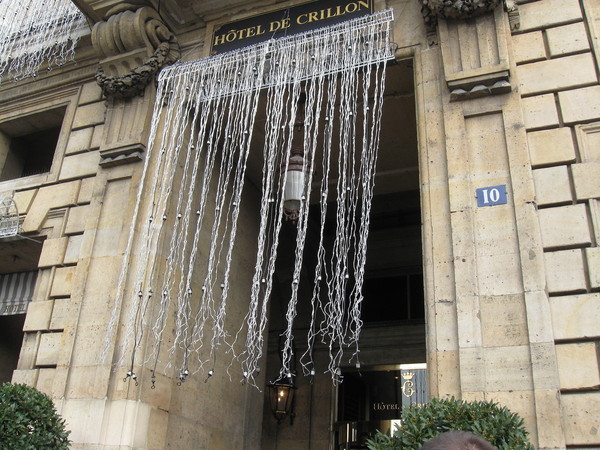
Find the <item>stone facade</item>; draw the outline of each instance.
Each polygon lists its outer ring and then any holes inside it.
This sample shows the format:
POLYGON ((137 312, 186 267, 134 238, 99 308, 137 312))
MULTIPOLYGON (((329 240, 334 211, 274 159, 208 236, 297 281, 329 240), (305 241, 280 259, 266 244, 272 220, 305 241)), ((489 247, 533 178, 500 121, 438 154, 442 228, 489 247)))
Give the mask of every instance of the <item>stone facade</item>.
MULTIPOLYGON (((600 79, 600 6, 595 0, 552 0, 520 1, 508 8, 497 1, 479 15, 464 17, 436 16, 435 27, 426 24, 417 0, 375 0, 373 9, 393 8, 397 62, 412 69, 413 120, 417 137, 414 166, 399 184, 412 177, 420 193, 421 225, 421 257, 409 263, 423 265, 426 324, 396 325, 365 330, 363 363, 428 362, 430 396, 496 400, 524 417, 532 442, 538 449, 600 448, 600 79), (501 185, 507 186, 507 204, 478 208, 475 189, 501 185)), ((122 381, 127 368, 115 362, 123 337, 116 334, 108 344, 113 363, 100 364, 130 228, 143 226, 132 222, 155 91, 154 72, 179 57, 188 60, 208 56, 212 31, 224 22, 282 8, 278 1, 218 2, 166 1, 158 14, 153 1, 74 1, 94 25, 93 39, 83 39, 78 46, 76 62, 31 79, 0 84, 0 125, 55 107, 65 112, 52 166, 45 174, 0 182, 0 197, 12 197, 18 205, 24 235, 43 240, 36 289, 24 322, 24 337, 13 381, 30 384, 51 395, 69 425, 74 448, 201 448, 212 449, 331 448, 336 389, 327 376, 298 381, 295 422, 276 425, 264 393, 225 379, 178 384, 172 369, 157 373, 159 387, 149 390, 149 371, 140 371, 140 384, 122 381), (153 24, 157 39, 135 34, 120 22, 125 16, 153 24), (115 84, 128 85, 133 96, 115 92, 115 84), (121 39, 129 43, 126 49, 113 44, 121 39), (101 34, 114 32, 113 43, 101 34), (101 67, 100 84, 94 79, 101 67)), ((257 222, 254 209, 258 192, 252 192, 241 219, 244 229, 237 252, 250 251, 257 222)), ((251 263, 234 267, 239 282, 234 294, 244 297, 251 263)), ((277 366, 277 349, 272 336, 267 368, 277 366)), ((384 117, 384 127, 401 127, 384 117)))

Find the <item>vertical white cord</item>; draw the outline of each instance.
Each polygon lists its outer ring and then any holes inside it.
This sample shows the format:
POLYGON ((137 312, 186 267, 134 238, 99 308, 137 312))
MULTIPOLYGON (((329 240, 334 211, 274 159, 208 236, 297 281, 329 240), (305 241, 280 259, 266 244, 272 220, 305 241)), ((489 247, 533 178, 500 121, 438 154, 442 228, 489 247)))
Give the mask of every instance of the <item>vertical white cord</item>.
POLYGON ((74 52, 79 36, 75 31, 79 28, 87 25, 83 14, 68 0, 0 0, 0 84, 7 75, 13 80, 17 81, 24 78, 37 76, 39 68, 45 63, 49 72, 54 66, 61 66, 74 58, 74 52))

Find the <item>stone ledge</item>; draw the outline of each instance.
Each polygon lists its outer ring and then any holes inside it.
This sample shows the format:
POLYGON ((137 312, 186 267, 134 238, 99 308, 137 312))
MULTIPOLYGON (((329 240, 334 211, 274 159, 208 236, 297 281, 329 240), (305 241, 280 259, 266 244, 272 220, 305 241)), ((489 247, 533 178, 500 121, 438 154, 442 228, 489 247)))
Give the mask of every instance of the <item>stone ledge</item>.
POLYGON ((106 168, 142 161, 145 150, 145 146, 141 144, 135 144, 131 145, 109 149, 100 150, 100 166, 106 168))

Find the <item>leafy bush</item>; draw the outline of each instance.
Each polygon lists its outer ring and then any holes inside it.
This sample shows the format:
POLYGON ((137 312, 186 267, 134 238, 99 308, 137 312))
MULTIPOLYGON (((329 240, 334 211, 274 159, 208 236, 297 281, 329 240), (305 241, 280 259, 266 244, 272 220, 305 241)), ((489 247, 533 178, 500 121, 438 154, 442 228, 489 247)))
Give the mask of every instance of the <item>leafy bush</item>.
POLYGON ((477 401, 471 402, 461 401, 453 399, 432 399, 430 403, 420 406, 413 406, 403 409, 402 416, 402 425, 397 428, 393 436, 389 436, 379 432, 371 439, 366 442, 370 450, 418 450, 423 443, 440 434, 452 430, 460 430, 469 431, 486 439, 500 450, 533 450, 533 446, 528 441, 528 433, 525 428, 523 420, 516 414, 494 402, 477 401))
POLYGON ((65 430, 65 422, 57 413, 51 399, 46 395, 27 385, 5 383, 0 386, 0 449, 12 450, 68 449, 69 443, 69 431, 65 430))

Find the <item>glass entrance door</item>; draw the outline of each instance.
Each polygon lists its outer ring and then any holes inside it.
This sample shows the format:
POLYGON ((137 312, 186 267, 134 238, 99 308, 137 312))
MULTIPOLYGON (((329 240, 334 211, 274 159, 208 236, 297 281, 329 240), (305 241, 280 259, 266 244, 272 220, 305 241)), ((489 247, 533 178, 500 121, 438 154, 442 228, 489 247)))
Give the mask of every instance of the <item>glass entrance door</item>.
POLYGON ((411 405, 419 405, 427 402, 427 376, 426 363, 376 366, 343 372, 344 379, 338 388, 337 420, 335 427, 337 438, 336 449, 342 450, 359 449, 366 449, 366 440, 378 430, 388 433, 400 424, 402 408, 411 405))

